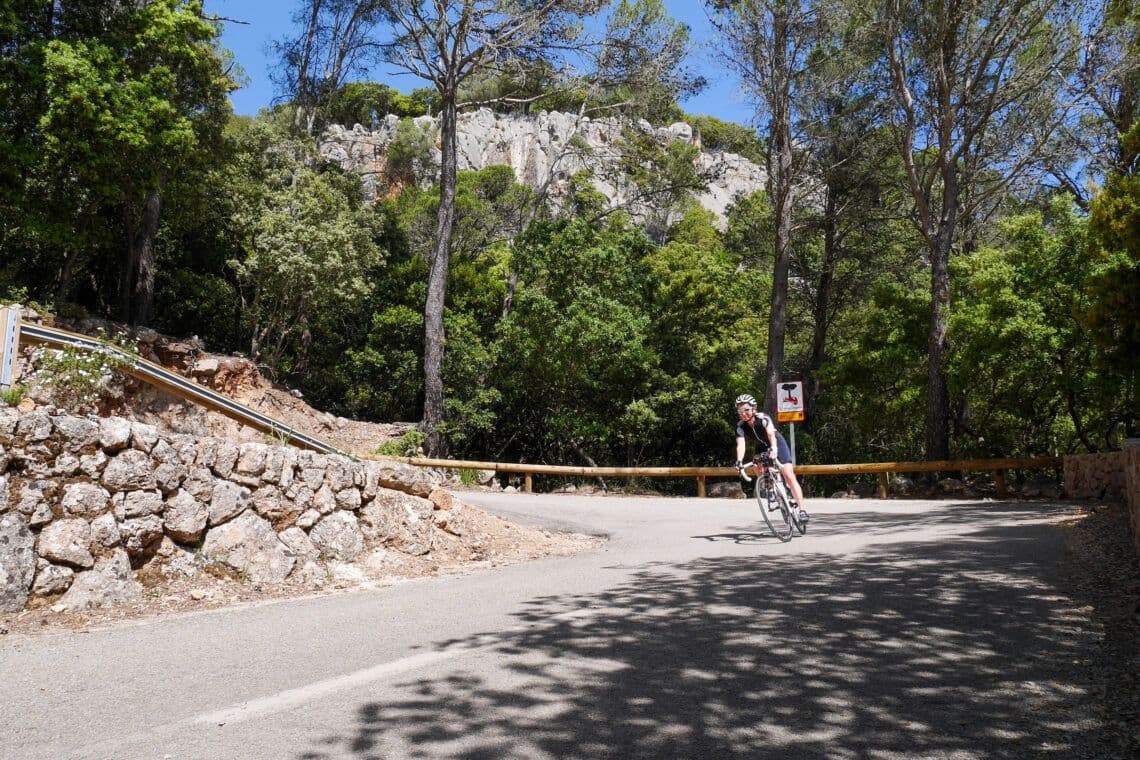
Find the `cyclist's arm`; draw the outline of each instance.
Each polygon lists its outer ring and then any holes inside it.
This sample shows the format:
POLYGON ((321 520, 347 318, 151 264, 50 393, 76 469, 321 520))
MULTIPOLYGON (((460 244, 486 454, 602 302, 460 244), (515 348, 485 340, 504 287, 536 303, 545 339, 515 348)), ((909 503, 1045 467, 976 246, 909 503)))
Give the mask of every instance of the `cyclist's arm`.
POLYGON ((765 430, 769 443, 769 449, 771 457, 775 460, 777 459, 778 446, 777 444, 775 424, 769 420, 765 420, 765 430))
POLYGON ((746 449, 746 439, 742 436, 738 436, 736 439, 736 462, 743 462, 746 449))

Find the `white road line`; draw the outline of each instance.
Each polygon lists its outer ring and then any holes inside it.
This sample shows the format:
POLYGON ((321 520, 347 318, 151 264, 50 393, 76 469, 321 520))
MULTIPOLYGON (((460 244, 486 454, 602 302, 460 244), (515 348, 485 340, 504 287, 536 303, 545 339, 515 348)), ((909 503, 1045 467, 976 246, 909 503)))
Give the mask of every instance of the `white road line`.
POLYGON ((291 709, 316 700, 331 693, 364 685, 392 675, 428 666, 457 657, 479 648, 459 646, 445 650, 418 654, 385 663, 341 676, 317 682, 212 712, 201 714, 179 722, 179 725, 231 724, 291 709))
MULTIPOLYGON (((303 705, 335 692, 362 686, 395 674, 426 667, 476 651, 493 647, 493 643, 473 643, 465 645, 458 645, 442 650, 422 653, 387 662, 351 673, 317 682, 193 717, 177 722, 175 726, 230 724, 284 711, 303 705)), ((603 608, 583 608, 552 615, 548 619, 579 621, 596 616, 607 610, 603 608)), ((526 631, 527 626, 517 626, 504 632, 510 634, 526 631)))

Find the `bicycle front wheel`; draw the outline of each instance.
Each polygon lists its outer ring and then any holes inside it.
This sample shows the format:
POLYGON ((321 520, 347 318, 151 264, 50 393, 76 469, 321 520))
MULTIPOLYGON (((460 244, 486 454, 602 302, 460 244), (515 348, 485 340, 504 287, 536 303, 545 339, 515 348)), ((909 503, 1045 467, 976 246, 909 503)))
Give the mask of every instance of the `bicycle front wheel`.
POLYGON ((757 483, 756 496, 760 511, 769 528, 780 541, 786 542, 791 540, 793 528, 791 517, 790 505, 786 496, 778 486, 769 490, 765 490, 762 479, 757 483))

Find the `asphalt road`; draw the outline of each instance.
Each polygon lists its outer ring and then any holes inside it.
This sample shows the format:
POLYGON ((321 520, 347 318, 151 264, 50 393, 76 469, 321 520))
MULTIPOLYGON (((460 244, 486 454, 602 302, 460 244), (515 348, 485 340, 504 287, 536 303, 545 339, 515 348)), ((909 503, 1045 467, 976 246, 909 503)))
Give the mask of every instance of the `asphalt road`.
POLYGON ((1095 687, 1082 666, 1099 633, 1089 611, 1063 591, 1063 542, 1053 523, 1072 505, 928 501, 815 501, 809 534, 783 545, 767 534, 752 501, 467 494, 464 499, 510 517, 610 535, 604 548, 584 554, 359 592, 167 617, 78 633, 0 638, 0 757, 22 760, 70 758, 286 758, 593 758, 608 757, 951 758, 1096 757, 1095 687))

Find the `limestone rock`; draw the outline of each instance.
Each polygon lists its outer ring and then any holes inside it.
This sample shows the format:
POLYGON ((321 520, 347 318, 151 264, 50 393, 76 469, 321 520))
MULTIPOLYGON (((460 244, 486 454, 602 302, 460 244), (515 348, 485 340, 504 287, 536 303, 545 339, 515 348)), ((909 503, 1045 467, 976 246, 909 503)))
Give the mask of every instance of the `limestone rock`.
POLYGON ((132 560, 138 563, 144 562, 154 555, 158 548, 163 536, 163 519, 155 515, 149 515, 141 517, 128 519, 119 524, 121 542, 132 560))
POLYGON ((93 567, 95 561, 90 551, 92 544, 92 534, 90 524, 85 520, 77 518, 57 520, 46 527, 40 534, 38 544, 38 555, 50 561, 84 569, 93 567))
POLYGON ((157 428, 153 425, 136 422, 132 422, 131 426, 130 447, 149 455, 158 442, 159 436, 157 428))
POLYGON ((100 439, 100 430, 99 423, 93 419, 68 416, 60 416, 53 420, 56 431, 65 442, 66 449, 72 452, 77 452, 83 449, 88 449, 97 445, 100 439))
POLYGON ((153 463, 146 453, 135 449, 128 449, 114 456, 107 465, 100 480, 111 492, 150 489, 156 488, 153 463))
POLYGON ((16 426, 15 437, 29 443, 45 441, 50 437, 53 429, 51 417, 45 412, 33 412, 19 418, 16 426))
POLYGON ((119 544, 121 540, 121 534, 117 523, 112 513, 106 513, 93 520, 91 524, 93 544, 105 548, 110 548, 119 544))
POLYGON ((357 518, 349 512, 337 511, 321 519, 310 531, 309 538, 320 551, 322 557, 348 561, 355 559, 364 550, 364 537, 357 518))
POLYGON ((196 577, 201 570, 202 564, 199 554, 177 544, 169 537, 164 537, 161 541, 156 555, 161 558, 161 571, 168 577, 196 577))
MULTIPOLYGON (((492 165, 510 165, 518 182, 534 187, 548 183, 552 200, 557 204, 569 197, 572 186, 571 177, 584 169, 590 174, 595 188, 605 196, 610 206, 627 205, 636 220, 649 219, 655 210, 652 201, 639 199, 637 185, 622 167, 628 130, 652 137, 664 148, 673 141, 700 146, 691 126, 681 121, 656 130, 645 120, 631 122, 615 117, 590 119, 576 114, 544 111, 534 114, 497 114, 486 108, 460 114, 458 123, 457 156, 460 171, 480 170, 492 165)), ((401 121, 397 118, 387 118, 370 131, 330 126, 321 138, 321 155, 349 170, 361 172, 366 193, 377 197, 387 158, 387 149, 395 137, 401 121)), ((766 186, 766 169, 732 153, 700 152, 696 167, 706 182, 705 190, 695 193, 698 203, 713 212, 723 224, 729 205, 740 197, 766 186)), ((438 149, 428 165, 416 167, 419 182, 430 185, 437 177, 439 158, 438 149)), ((425 116, 412 121, 428 134, 438 134, 437 121, 425 116)))
POLYGON ((17 513, 0 514, 0 611, 13 612, 22 610, 27 601, 36 567, 35 538, 29 530, 23 517, 17 513))
POLYGON ((41 506, 48 500, 50 492, 54 489, 55 485, 50 481, 38 480, 26 480, 21 485, 14 501, 13 508, 25 516, 29 516, 36 512, 37 508, 41 506))
POLYGON ((305 531, 298 527, 292 527, 280 533, 279 538, 298 559, 302 563, 319 560, 320 551, 305 531))
POLYGON ((73 483, 64 487, 64 493, 60 503, 65 515, 71 517, 80 516, 85 517, 98 515, 105 512, 110 502, 111 496, 108 491, 93 483, 73 483))
POLYGON ((296 525, 301 528, 306 529, 311 528, 321 517, 320 512, 314 509, 310 509, 303 512, 296 520, 296 525))
POLYGON ((38 561, 36 574, 32 589, 32 594, 39 597, 48 596, 65 592, 70 587, 76 572, 70 568, 52 564, 43 560, 38 561))
POLYGON ((201 538, 206 528, 210 513, 208 507, 198 501, 190 494, 183 490, 179 490, 166 504, 163 519, 164 530, 172 539, 185 543, 196 542, 201 538))
POLYGON ((244 443, 240 446, 238 458, 233 471, 236 474, 248 476, 257 476, 265 471, 267 445, 256 443, 244 443))
POLYGON ((99 560, 93 570, 77 574, 71 586, 60 600, 60 605, 65 609, 71 611, 110 606, 133 601, 141 597, 143 592, 142 586, 134 578, 127 553, 122 549, 116 549, 110 556, 99 560))
POLYGON ((105 453, 100 449, 91 454, 80 456, 80 470, 87 476, 93 479, 100 479, 106 465, 109 460, 105 453))
POLYGON ((269 522, 250 511, 246 511, 226 524, 209 529, 201 552, 207 558, 221 563, 232 570, 247 577, 252 582, 279 582, 285 579, 292 569, 296 559, 279 539, 269 522))
POLYGON ((222 480, 215 483, 210 502, 210 512, 209 525, 215 526, 226 522, 243 513, 249 505, 250 493, 249 489, 230 482, 222 480))
POLYGON ((380 488, 392 489, 416 496, 427 498, 437 485, 436 481, 420 468, 389 460, 377 460, 365 462, 366 484, 367 489, 371 483, 380 488))
POLYGON ((210 466, 218 477, 225 478, 229 477, 234 470, 240 454, 240 450, 238 446, 228 441, 220 441, 210 466))
POLYGON ((435 488, 428 497, 435 509, 442 510, 450 510, 455 506, 456 500, 454 496, 450 491, 440 488, 435 488))
POLYGON ((129 420, 115 417, 100 419, 99 424, 100 435, 99 440, 100 447, 107 453, 116 453, 126 448, 130 441, 131 429, 131 424, 129 420))
POLYGON ((154 474, 155 480, 157 485, 164 495, 169 495, 173 493, 178 489, 186 475, 185 467, 180 464, 175 464, 168 461, 157 466, 154 474))
POLYGON ((365 537, 371 541, 383 543, 407 554, 420 555, 430 551, 432 544, 432 514, 435 506, 428 499, 390 490, 383 490, 370 502, 360 510, 360 521, 365 537))
POLYGON ((134 491, 116 494, 111 498, 112 512, 117 520, 121 521, 162 513, 164 506, 161 495, 156 491, 134 491))

